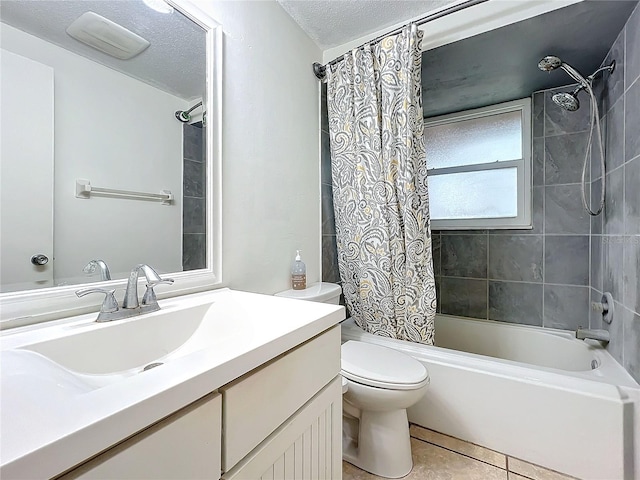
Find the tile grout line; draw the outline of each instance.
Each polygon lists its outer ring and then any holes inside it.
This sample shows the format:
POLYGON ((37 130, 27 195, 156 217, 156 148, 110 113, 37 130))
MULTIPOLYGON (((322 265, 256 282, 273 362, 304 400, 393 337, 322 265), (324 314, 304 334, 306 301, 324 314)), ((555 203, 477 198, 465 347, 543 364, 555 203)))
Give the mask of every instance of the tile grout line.
MULTIPOLYGON (((623 92, 620 99, 622 102, 622 164, 623 171, 622 176, 622 200, 621 204, 622 212, 622 231, 624 235, 627 231, 626 212, 626 172, 627 168, 626 135, 626 123, 627 93, 624 87, 626 86, 625 82, 628 71, 627 64, 627 53, 626 49, 627 41, 627 27, 626 24, 622 31, 623 39, 623 61, 625 68, 623 82, 623 92)), ((626 298, 624 280, 624 272, 625 270, 624 261, 626 257, 626 250, 631 247, 623 241, 622 250, 622 272, 623 279, 621 287, 622 288, 621 297, 623 308, 626 308, 626 298)), ((625 338, 625 326, 623 321, 621 324, 621 348, 622 366, 626 365, 625 338)))
POLYGON ((545 317, 545 306, 544 285, 546 281, 546 276, 547 272, 546 265, 546 191, 547 184, 546 177, 546 159, 547 161, 546 149, 546 94, 543 94, 543 162, 542 167, 543 173, 542 208, 542 296, 541 325, 544 329, 545 317))
POLYGON ((489 243, 490 239, 489 235, 489 231, 488 229, 486 235, 487 249, 486 258, 487 262, 486 263, 486 275, 487 279, 486 290, 486 300, 485 319, 489 319, 489 278, 488 280, 489 274, 489 270, 490 254, 489 256, 490 247, 489 243))
MULTIPOLYGON (((625 81, 623 82, 624 86, 624 89, 623 94, 626 94, 635 84, 637 82, 640 80, 640 75, 635 78, 636 79, 630 80, 629 86, 626 85, 626 81, 627 71, 625 67, 625 81)), ((626 62, 626 50, 625 52, 625 64, 626 62)), ((626 49, 626 38, 625 40, 625 51, 626 49)), ((625 27, 625 33, 626 31, 626 25, 625 27)))
MULTIPOLYGON (((545 130, 544 134, 545 135, 543 136, 552 138, 556 137, 560 137, 566 135, 572 135, 585 134, 589 132, 588 128, 587 130, 571 131, 557 133, 547 134, 545 130)), ((541 137, 537 137, 535 138, 539 138, 541 137)))
MULTIPOLYGON (((439 261, 440 277, 442 273, 442 259, 443 241, 441 233, 440 235, 440 240, 439 257, 439 261)), ((437 304, 437 312, 440 313, 442 309, 442 299, 441 297, 440 300, 437 304)), ((440 280, 440 296, 442 297, 442 283, 440 280)))
POLYGON ((486 278, 478 277, 466 277, 446 275, 435 275, 441 278, 461 280, 487 281, 509 283, 536 285, 561 286, 566 287, 589 288, 589 284, 573 284, 553 282, 546 282, 548 283, 531 281, 521 280, 517 280, 494 278, 490 277, 486 278))
MULTIPOLYGON (((506 230, 499 230, 502 232, 509 232, 507 233, 489 233, 488 236, 499 237, 506 237, 510 236, 523 237, 529 237, 533 238, 543 236, 559 237, 576 236, 583 236, 581 237, 589 236, 589 232, 579 233, 550 233, 546 234, 538 233, 512 233, 506 230)), ((464 236, 479 237, 486 234, 485 233, 479 234, 470 233, 468 234, 457 234, 443 234, 443 236, 453 237, 460 236, 464 236)), ((627 234, 632 236, 634 235, 638 236, 639 234, 627 234)), ((622 234, 612 234, 615 235, 624 235, 622 234)), ((522 230, 524 232, 531 230, 522 230)))
MULTIPOLYGON (((588 324, 590 329, 594 327, 591 326, 591 312, 590 308, 591 302, 591 290, 593 282, 592 274, 593 268, 593 260, 592 256, 593 252, 593 222, 590 214, 589 216, 588 214, 589 220, 589 271, 589 290, 587 300, 588 324)), ((592 163, 593 153, 591 150, 589 160, 589 204, 592 209, 593 203, 593 194, 592 171, 592 163)))
MULTIPOLYGON (((480 462, 484 464, 503 471, 507 472, 509 471, 505 468, 500 467, 480 459, 471 456, 443 446, 431 442, 411 435, 411 438, 436 447, 464 457, 476 461, 480 462)), ((506 462, 507 455, 499 452, 495 452, 505 456, 505 466, 506 462)), ((474 443, 470 445, 475 445, 474 443)), ((484 446, 480 448, 485 448, 484 446)))

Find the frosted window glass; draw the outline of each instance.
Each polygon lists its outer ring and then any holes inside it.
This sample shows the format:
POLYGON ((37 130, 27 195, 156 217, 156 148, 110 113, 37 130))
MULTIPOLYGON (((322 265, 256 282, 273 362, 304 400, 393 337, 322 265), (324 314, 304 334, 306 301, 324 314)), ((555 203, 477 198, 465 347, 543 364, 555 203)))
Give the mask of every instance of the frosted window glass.
POLYGON ((425 142, 427 163, 429 169, 486 163, 522 159, 522 125, 521 110, 509 112, 434 126, 425 127, 425 142))
POLYGON ((435 175, 428 177, 431 219, 438 219, 500 218, 517 216, 517 167, 505 168, 470 172, 435 175))

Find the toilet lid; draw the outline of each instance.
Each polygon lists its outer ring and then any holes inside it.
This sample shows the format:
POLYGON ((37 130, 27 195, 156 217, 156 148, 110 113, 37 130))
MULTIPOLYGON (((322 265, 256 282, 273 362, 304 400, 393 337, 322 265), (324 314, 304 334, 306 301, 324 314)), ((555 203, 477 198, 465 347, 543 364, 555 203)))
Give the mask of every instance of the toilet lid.
POLYGON ((405 354, 390 348, 358 341, 348 341, 341 346, 341 367, 343 376, 353 381, 367 385, 398 390, 419 388, 428 382, 428 371, 420 362, 405 354))

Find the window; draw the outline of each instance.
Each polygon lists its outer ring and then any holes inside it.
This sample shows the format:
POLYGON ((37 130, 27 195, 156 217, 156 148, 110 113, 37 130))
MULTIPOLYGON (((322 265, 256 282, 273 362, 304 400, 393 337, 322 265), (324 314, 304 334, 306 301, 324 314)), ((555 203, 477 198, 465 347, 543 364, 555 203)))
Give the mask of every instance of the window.
POLYGON ((443 116, 425 119, 425 139, 432 229, 476 229, 531 228, 531 100, 527 98, 510 102, 443 116))

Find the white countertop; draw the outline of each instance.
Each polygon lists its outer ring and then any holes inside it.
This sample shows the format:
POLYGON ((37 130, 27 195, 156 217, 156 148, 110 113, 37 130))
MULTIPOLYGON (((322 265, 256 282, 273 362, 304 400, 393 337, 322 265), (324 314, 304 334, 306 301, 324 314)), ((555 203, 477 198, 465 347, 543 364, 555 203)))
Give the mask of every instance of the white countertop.
POLYGON ((344 307, 221 289, 213 291, 159 301, 163 311, 177 310, 194 305, 212 304, 207 314, 228 318, 220 338, 212 339, 212 344, 169 360, 161 366, 140 374, 130 374, 115 382, 80 392, 63 388, 45 375, 33 375, 33 371, 23 371, 19 355, 29 345, 91 329, 112 328, 119 322, 134 322, 142 317, 99 324, 95 323, 96 313, 1 332, 0 342, 3 359, 2 372, 2 401, 0 413, 0 478, 50 478, 67 470, 292 348, 335 325, 345 318, 344 307))

